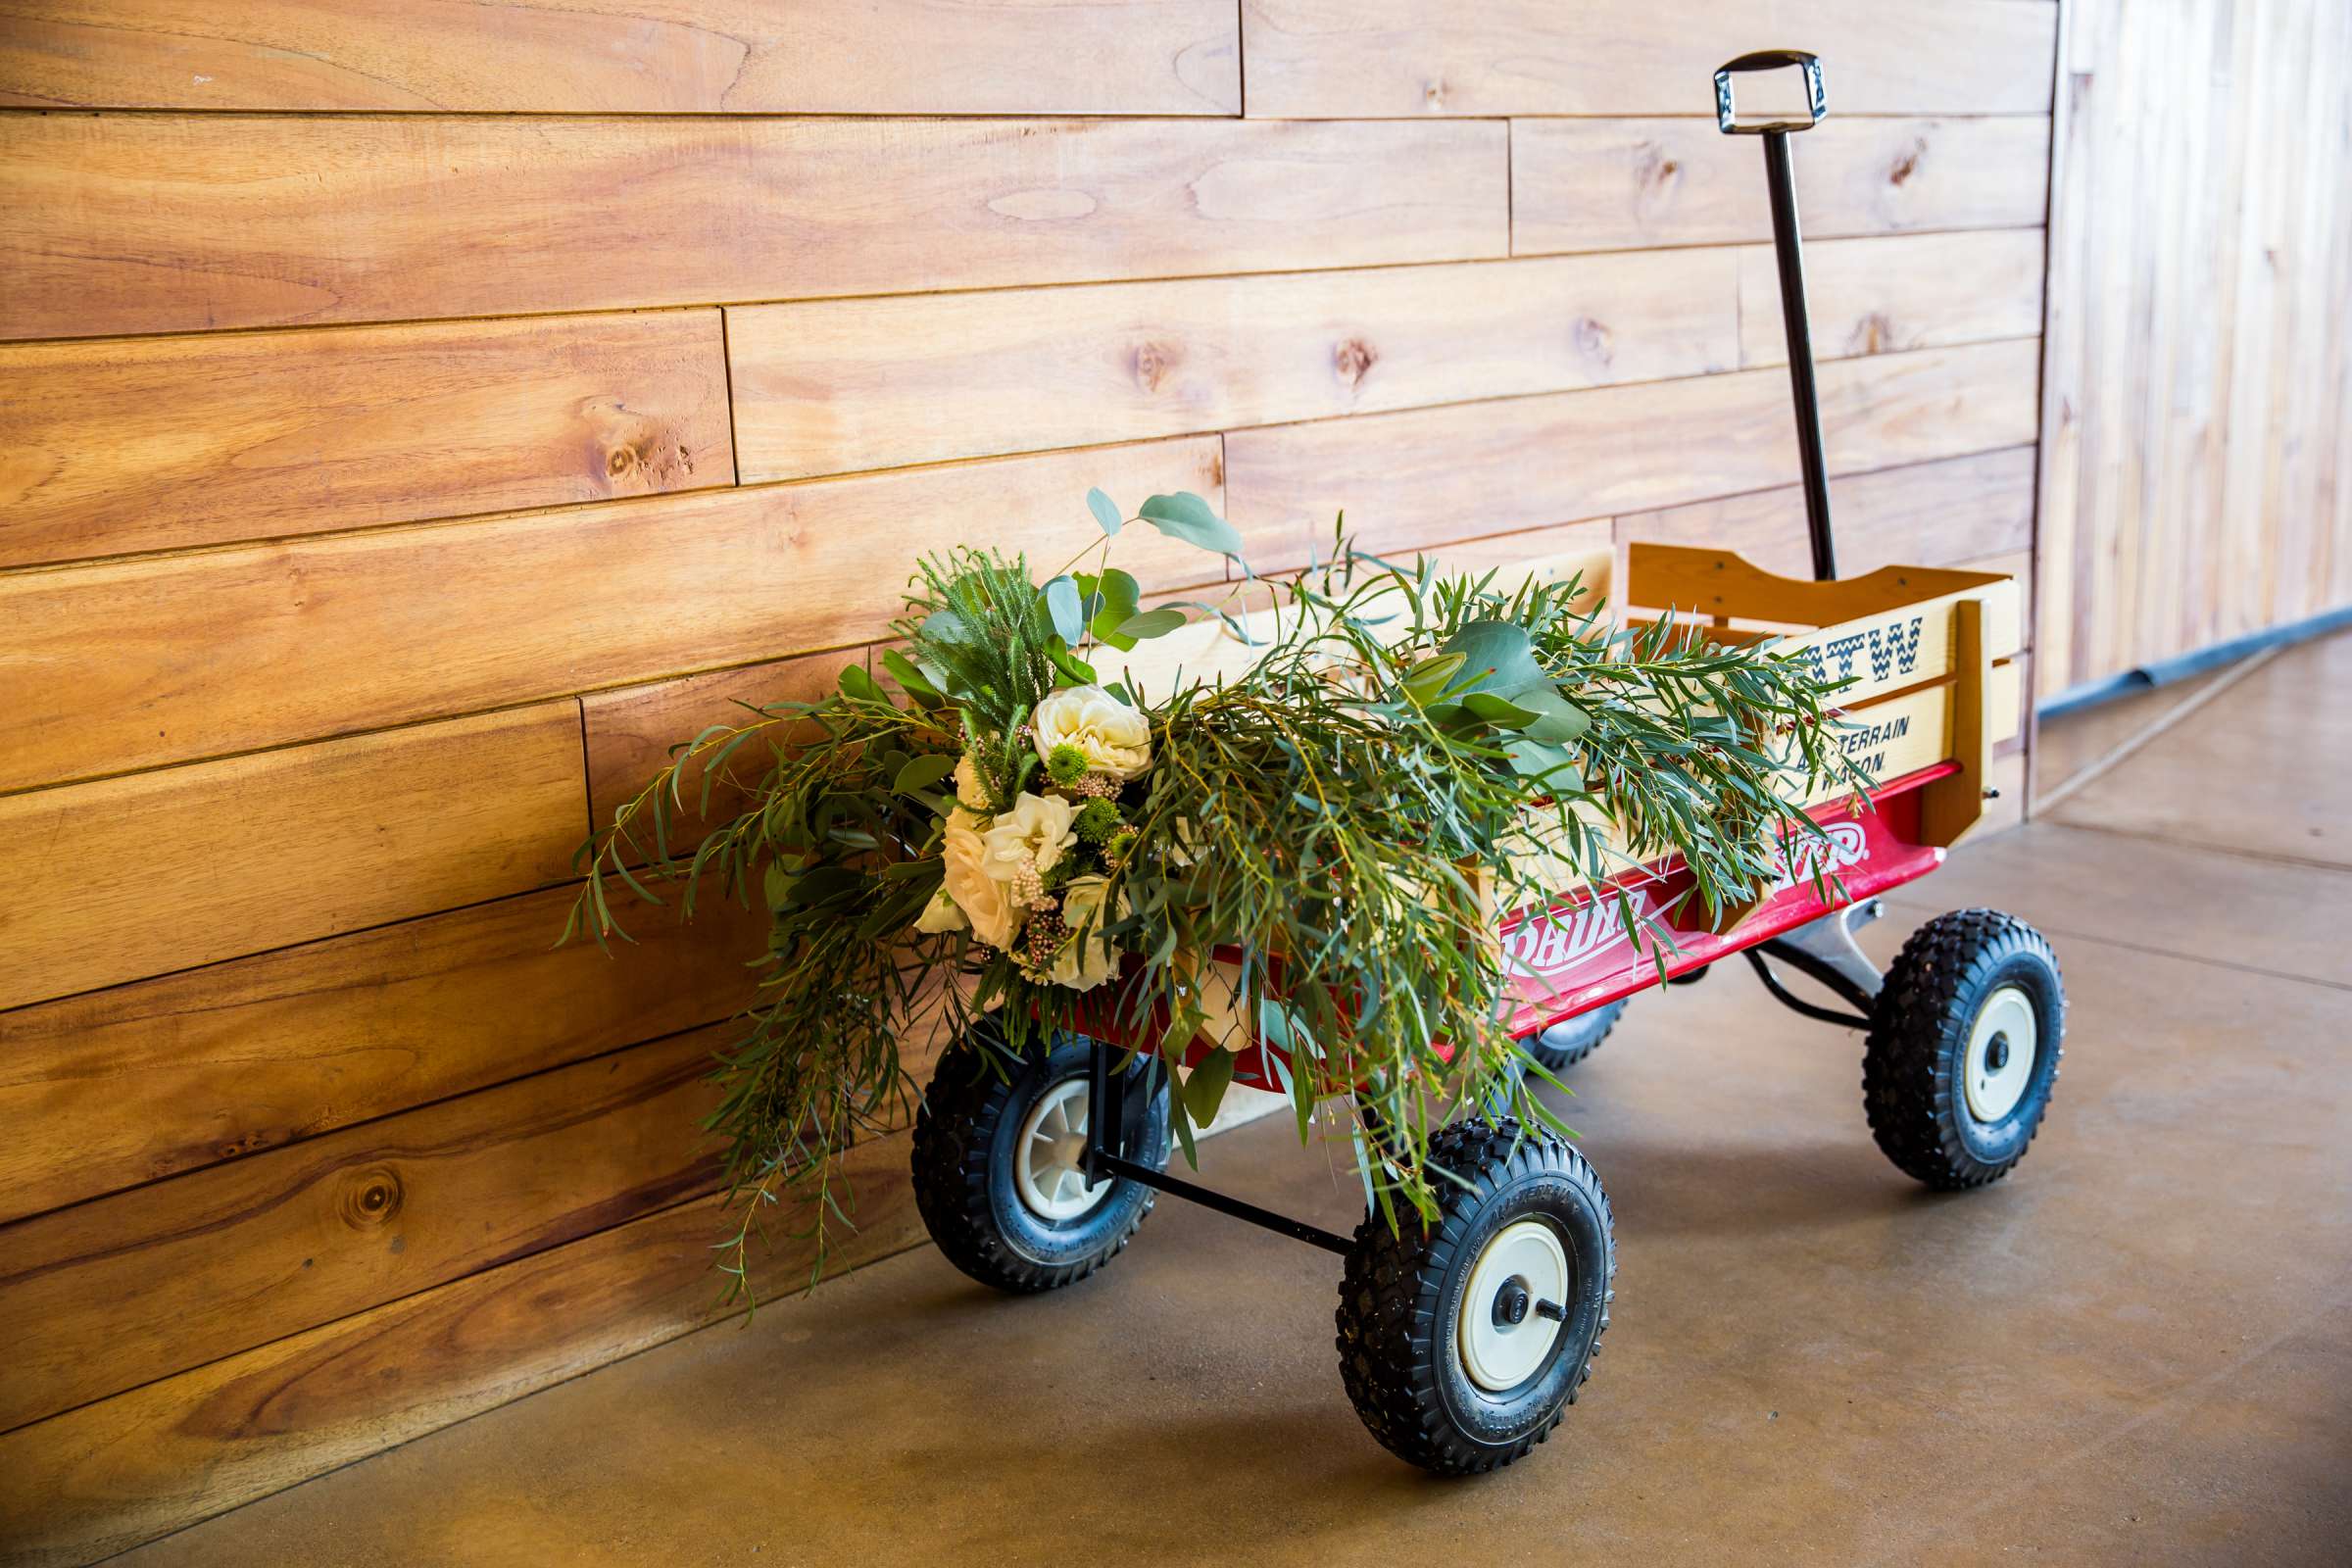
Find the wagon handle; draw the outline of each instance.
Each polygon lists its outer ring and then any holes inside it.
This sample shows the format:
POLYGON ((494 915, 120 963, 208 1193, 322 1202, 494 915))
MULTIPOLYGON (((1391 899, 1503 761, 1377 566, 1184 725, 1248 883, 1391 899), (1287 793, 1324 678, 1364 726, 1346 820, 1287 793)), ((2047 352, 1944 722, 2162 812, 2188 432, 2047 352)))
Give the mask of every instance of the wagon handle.
POLYGON ((1745 54, 1721 66, 1713 74, 1719 130, 1728 135, 1759 135, 1764 147, 1801 471, 1815 579, 1827 581, 1837 576, 1826 467, 1804 286, 1798 219, 1788 136, 1814 127, 1826 116, 1826 97, 1819 59, 1808 51, 1775 50, 1745 54), (1792 66, 1802 70, 1810 119, 1740 122, 1737 114, 1732 83, 1734 74, 1783 69, 1792 66))
POLYGON ((1748 53, 1730 61, 1714 72, 1714 82, 1719 129, 1726 134, 1758 134, 1803 131, 1819 123, 1827 112, 1823 75, 1818 58, 1809 52, 1789 50, 1771 50, 1748 53), (1737 118, 1732 77, 1736 74, 1784 69, 1797 67, 1803 74, 1809 119, 1802 121, 1788 120, 1740 122, 1737 118))

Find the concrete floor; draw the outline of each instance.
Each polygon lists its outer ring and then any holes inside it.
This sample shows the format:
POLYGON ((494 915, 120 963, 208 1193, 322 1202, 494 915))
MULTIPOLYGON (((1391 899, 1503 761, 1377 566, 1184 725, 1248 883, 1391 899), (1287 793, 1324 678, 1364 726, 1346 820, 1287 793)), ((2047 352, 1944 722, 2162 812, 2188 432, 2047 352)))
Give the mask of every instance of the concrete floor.
MULTIPOLYGON (((1099 1279, 1041 1300, 995 1298, 924 1250, 537 1396, 130 1553, 135 1564, 1226 1563, 2331 1563, 2352 1562, 2352 635, 2286 653, 2207 704, 2035 824, 1974 848, 1903 898, 1870 935, 1882 960, 1923 917, 1961 904, 1998 905, 2041 924, 2059 948, 2074 1004, 2065 1071, 2049 1123, 2017 1174, 1984 1193, 1939 1199, 1899 1178, 1868 1139, 1858 1098, 1859 1042, 1773 1007, 1742 971, 1638 1004, 1611 1043, 1576 1072, 1572 1119, 1615 1200, 1623 1264, 1614 1323, 1586 1397, 1531 1461, 1479 1483, 1436 1483, 1393 1461, 1364 1435, 1340 1391, 1332 1347, 1335 1260, 1182 1204, 1163 1204, 1128 1254, 1099 1279)), ((1209 1145, 1208 1179, 1335 1227, 1351 1222, 1352 1180, 1277 1119, 1209 1145)))

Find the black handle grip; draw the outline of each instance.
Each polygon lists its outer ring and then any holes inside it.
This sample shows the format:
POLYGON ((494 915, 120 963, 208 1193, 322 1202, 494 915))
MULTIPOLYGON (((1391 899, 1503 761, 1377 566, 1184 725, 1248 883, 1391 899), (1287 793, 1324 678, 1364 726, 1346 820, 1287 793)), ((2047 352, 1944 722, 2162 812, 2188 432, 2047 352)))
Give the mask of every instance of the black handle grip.
POLYGON ((1767 50, 1742 55, 1719 68, 1713 76, 1719 130, 1726 134, 1757 134, 1807 130, 1820 122, 1827 111, 1823 74, 1818 57, 1808 52, 1789 50, 1767 50), (1731 77, 1735 74, 1797 67, 1803 74, 1810 120, 1742 122, 1738 121, 1731 77))

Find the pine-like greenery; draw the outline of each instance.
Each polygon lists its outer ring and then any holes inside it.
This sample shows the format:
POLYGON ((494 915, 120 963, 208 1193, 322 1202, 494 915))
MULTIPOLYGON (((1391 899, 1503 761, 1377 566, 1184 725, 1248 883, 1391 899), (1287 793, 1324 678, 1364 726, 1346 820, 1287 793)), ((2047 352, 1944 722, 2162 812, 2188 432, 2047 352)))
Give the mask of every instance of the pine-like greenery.
MULTIPOLYGON (((1048 781, 1023 722, 1053 687, 1108 680, 1116 651, 1183 619, 1167 610, 1139 612, 1133 579, 1108 568, 1035 582, 1025 562, 962 548, 923 562, 884 664, 896 694, 854 664, 821 702, 776 704, 696 736, 590 843, 574 924, 613 932, 607 877, 657 903, 653 885, 677 884, 686 914, 703 889, 765 901, 773 923, 746 1031, 715 1071, 723 1099, 710 1117, 739 1217, 720 1266, 747 1292, 747 1248, 781 1201, 819 1239, 849 1218, 839 1157, 857 1140, 906 1123, 914 1088, 901 1065, 901 1040, 918 1032, 961 1035, 986 1011, 1011 1053, 1074 1028, 1083 1004, 1098 1032, 1179 1062, 1203 1024, 1202 960, 1220 951, 1238 964, 1237 1005, 1288 1068, 1302 1137, 1317 1098, 1351 1091, 1384 1134, 1367 1173, 1385 1208, 1430 1205, 1429 1137, 1464 1107, 1506 1103, 1526 1121, 1560 1125, 1528 1083, 1544 1078, 1496 1023, 1506 976, 1491 914, 1556 899, 1514 853, 1537 841, 1590 882, 1671 854, 1689 862, 1699 906, 1717 917, 1780 876, 1792 841, 1821 831, 1796 806, 1828 780, 1853 784, 1813 675, 1760 643, 1714 643, 1670 621, 1628 633, 1573 608, 1579 586, 1449 578, 1347 553, 1292 584, 1264 656, 1242 677, 1185 687, 1149 709, 1152 766, 1086 822, 1083 853, 1111 879, 1103 935, 1126 958, 1117 983, 1084 995, 1027 978, 1016 956, 913 926, 941 884, 940 845, 957 758, 968 754, 998 807, 1048 781), (749 785, 752 806, 681 854, 673 829, 698 772, 706 809, 723 781, 749 785)), ((1153 497, 1141 515, 1163 531, 1230 552, 1238 542, 1198 497, 1153 497)), ((1185 1151, 1233 1075, 1222 1049, 1198 1065, 1173 1107, 1185 1151)), ((1663 929, 1638 932, 1663 962, 1663 929)), ((1096 504, 1106 536, 1126 520, 1096 504)))

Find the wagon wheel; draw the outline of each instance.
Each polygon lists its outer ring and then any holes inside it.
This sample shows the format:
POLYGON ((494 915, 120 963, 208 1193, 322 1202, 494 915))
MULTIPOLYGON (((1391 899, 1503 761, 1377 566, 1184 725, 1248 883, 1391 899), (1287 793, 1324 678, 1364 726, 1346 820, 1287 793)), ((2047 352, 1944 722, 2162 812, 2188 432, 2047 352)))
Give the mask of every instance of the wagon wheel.
POLYGON ((1556 1073, 1584 1059, 1600 1046, 1626 1009, 1628 1002, 1620 1000, 1551 1026, 1526 1041, 1527 1053, 1545 1068, 1556 1073))
POLYGON ((1602 1187, 1581 1154, 1547 1133, 1504 1120, 1471 1121, 1444 1130, 1432 1141, 1431 1160, 1459 1179, 1439 1181, 1437 1220, 1426 1226, 1408 1209, 1395 1234, 1377 1214, 1366 1218, 1347 1258, 1337 1321, 1343 1381, 1371 1435, 1398 1456, 1441 1475, 1477 1474, 1511 1463, 1548 1437, 1584 1383, 1608 1321, 1614 1264, 1612 1214, 1602 1187))
POLYGON ((1886 974, 1874 1012, 1864 1062, 1865 1106, 1873 1133, 1884 1152, 1903 1171, 1936 1190, 1954 1190, 1984 1186, 2007 1174, 2023 1156, 2045 1113, 2060 1067, 2065 1012, 2064 985, 2050 945, 2034 927, 1996 910, 1966 909, 1939 915, 1913 934, 1886 974))
MULTIPOLYGON (((1092 1112, 1089 1076, 1093 1043, 1070 1035, 1025 1059, 1010 1058, 984 1021, 982 1040, 961 1040, 941 1056, 917 1117, 911 1163, 916 1205, 933 1239, 950 1261, 976 1280, 1013 1294, 1054 1290, 1088 1276, 1120 1252, 1154 1204, 1151 1189, 1123 1179, 1088 1183, 1079 1167, 1092 1112)), ((1170 1152, 1166 1081, 1141 1055, 1130 1063, 1128 1158, 1163 1168, 1170 1152), (1155 1093, 1143 1094, 1147 1075, 1159 1076, 1155 1093)))

